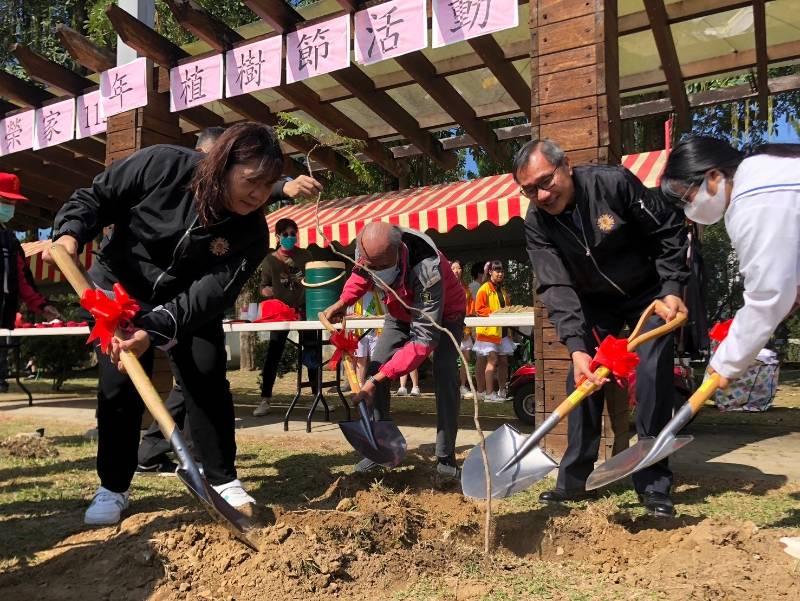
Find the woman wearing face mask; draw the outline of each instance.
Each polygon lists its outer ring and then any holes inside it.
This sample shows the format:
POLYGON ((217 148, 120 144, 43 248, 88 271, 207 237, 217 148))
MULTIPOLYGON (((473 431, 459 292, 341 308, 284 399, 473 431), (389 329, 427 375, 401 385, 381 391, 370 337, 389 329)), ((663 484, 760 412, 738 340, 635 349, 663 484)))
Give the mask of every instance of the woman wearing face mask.
MULTIPOLYGON (((278 242, 277 248, 263 260, 261 274, 261 292, 264 298, 278 300, 295 309, 302 314, 305 300, 304 289, 302 285, 306 264, 312 260, 311 254, 306 250, 297 247, 298 226, 293 220, 285 218, 276 222, 275 231, 278 242)), ((283 354, 288 336, 288 331, 272 331, 270 335, 268 347, 262 371, 261 402, 254 411, 253 416, 260 417, 268 414, 279 362, 283 354)), ((317 370, 309 367, 309 377, 311 382, 316 382, 317 370)))
MULTIPOLYGON (((478 389, 485 389, 484 402, 502 402, 506 400, 505 393, 508 371, 508 359, 505 345, 509 343, 503 338, 503 329, 499 327, 489 326, 476 327, 476 341, 473 348, 475 353, 486 358, 486 366, 483 374, 478 374, 478 389), (499 385, 497 393, 493 392, 495 377, 499 385)), ((474 310, 476 315, 484 317, 490 315, 499 309, 510 304, 510 298, 507 292, 503 287, 504 275, 504 267, 502 261, 494 260, 486 264, 488 271, 486 281, 479 289, 475 297, 474 310)))
POLYGON ((692 136, 682 140, 672 151, 661 180, 661 189, 675 204, 683 208, 687 218, 705 225, 716 223, 724 217, 726 229, 737 254, 744 279, 744 305, 736 314, 728 335, 710 361, 709 372, 719 374, 721 387, 727 387, 730 380, 738 377, 751 365, 778 325, 791 311, 797 302, 800 283, 800 145, 766 145, 748 157, 725 142, 712 137, 692 136))
POLYGON ((120 348, 137 353, 146 371, 152 370, 154 345, 168 351, 174 377, 182 389, 195 450, 199 455, 208 481, 230 505, 250 514, 254 503, 237 478, 233 401, 226 376, 226 355, 222 318, 267 252, 268 233, 262 208, 282 170, 283 156, 273 129, 258 123, 239 123, 226 130, 207 155, 179 146, 154 145, 112 164, 86 188, 77 190, 59 211, 54 224, 54 241, 76 257, 82 245, 98 236, 103 227, 114 224, 113 234, 105 241, 88 274, 101 290, 110 290, 118 282, 143 309, 133 319, 133 329, 126 341, 113 340, 110 356, 98 351, 99 371, 97 468, 101 483, 84 518, 87 524, 115 524, 129 504, 129 488, 136 468, 143 404, 129 378, 118 370, 120 348))

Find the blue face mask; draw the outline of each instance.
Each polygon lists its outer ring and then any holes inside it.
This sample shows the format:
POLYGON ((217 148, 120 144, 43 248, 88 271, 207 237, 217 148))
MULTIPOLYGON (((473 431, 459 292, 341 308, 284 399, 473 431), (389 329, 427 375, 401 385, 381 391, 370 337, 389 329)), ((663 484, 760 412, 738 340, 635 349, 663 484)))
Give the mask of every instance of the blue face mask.
POLYGON ((2 203, 0 206, 0 223, 6 223, 10 221, 13 217, 15 213, 15 205, 2 203))
POLYGON ((280 243, 281 247, 285 250, 291 250, 296 247, 297 237, 295 236, 285 236, 280 238, 280 243))

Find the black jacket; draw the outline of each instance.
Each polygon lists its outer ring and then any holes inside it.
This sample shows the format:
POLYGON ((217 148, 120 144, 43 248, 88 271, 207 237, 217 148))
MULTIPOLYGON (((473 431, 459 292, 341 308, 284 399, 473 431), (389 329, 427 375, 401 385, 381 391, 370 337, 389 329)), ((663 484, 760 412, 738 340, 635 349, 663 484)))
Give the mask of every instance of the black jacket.
POLYGON ((659 193, 648 190, 627 168, 611 166, 578 166, 573 169, 575 206, 556 216, 540 211, 532 201, 525 219, 526 245, 537 280, 537 291, 546 307, 560 337, 571 352, 587 351, 584 340, 587 335, 582 302, 600 310, 614 308, 649 295, 645 302, 670 294, 680 295, 682 285, 690 275, 686 263, 686 232, 682 216, 665 202, 659 193))
POLYGON ((2 257, 0 261, 0 284, 2 288, 0 292, 0 327, 14 330, 17 312, 19 311, 21 291, 24 299, 25 290, 20 290, 21 286, 27 287, 29 298, 25 298, 31 311, 40 312, 47 303, 46 299, 39 293, 30 270, 23 260, 24 253, 20 243, 13 232, 0 227, 0 253, 2 257), (35 306, 30 306, 33 302, 31 298, 35 299, 37 303, 35 306), (23 268, 20 274, 20 264, 23 268))
POLYGON ((109 290, 117 280, 145 309, 136 320, 136 325, 149 331, 154 342, 161 346, 171 346, 181 334, 192 332, 211 320, 220 318, 226 308, 233 304, 242 287, 258 266, 268 251, 268 231, 263 212, 257 211, 245 216, 227 214, 218 222, 207 227, 200 225, 194 199, 189 184, 201 154, 185 148, 166 145, 156 145, 139 151, 122 161, 116 162, 94 179, 91 187, 77 190, 57 214, 54 226, 54 238, 66 234, 74 235, 81 245, 96 237, 103 227, 114 224, 113 233, 102 246, 88 274, 98 287, 109 290))

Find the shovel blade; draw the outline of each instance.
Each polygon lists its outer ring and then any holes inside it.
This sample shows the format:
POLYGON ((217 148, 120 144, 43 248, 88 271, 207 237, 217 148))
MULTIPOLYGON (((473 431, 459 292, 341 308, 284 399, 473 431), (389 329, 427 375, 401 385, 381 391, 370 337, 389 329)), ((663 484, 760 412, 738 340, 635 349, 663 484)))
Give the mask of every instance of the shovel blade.
MULTIPOLYGON (((558 466, 557 462, 538 447, 526 455, 515 465, 499 474, 494 473, 519 450, 526 437, 509 424, 505 424, 484 439, 489 463, 489 470, 492 486, 491 495, 493 499, 505 498, 526 489, 545 477, 558 466)), ((462 491, 466 496, 478 499, 486 499, 486 484, 484 464, 480 445, 476 445, 469 453, 462 467, 462 491)))
POLYGON ((176 474, 190 492, 205 508, 214 520, 226 527, 231 534, 246 545, 256 551, 260 550, 257 544, 246 534, 255 527, 249 519, 229 504, 213 489, 199 472, 193 464, 187 469, 181 466, 176 470, 176 474))
POLYGON ((366 435, 363 425, 360 421, 340 422, 339 427, 350 445, 362 456, 373 461, 378 464, 388 468, 393 468, 401 463, 406 454, 407 446, 406 440, 395 423, 391 420, 371 421, 373 441, 366 435))
POLYGON ((660 461, 686 445, 694 439, 691 435, 683 436, 670 436, 660 442, 658 438, 649 437, 639 439, 636 444, 616 455, 595 469, 590 475, 586 483, 586 490, 593 490, 605 486, 652 465, 660 461))

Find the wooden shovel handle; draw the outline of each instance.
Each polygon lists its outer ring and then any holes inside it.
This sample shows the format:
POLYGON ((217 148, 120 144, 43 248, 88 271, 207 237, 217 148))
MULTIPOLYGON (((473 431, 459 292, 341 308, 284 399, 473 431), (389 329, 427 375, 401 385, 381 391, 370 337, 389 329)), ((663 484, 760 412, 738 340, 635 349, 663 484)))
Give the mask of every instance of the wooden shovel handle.
POLYGON ((719 387, 719 375, 715 373, 708 377, 692 395, 687 402, 689 403, 693 415, 696 415, 703 406, 706 400, 712 396, 719 387))
MULTIPOLYGON (((354 358, 349 354, 345 353, 342 360, 344 371, 352 392, 357 393, 361 390, 360 383, 356 371, 354 358)), ((323 326, 332 334, 336 332, 336 329, 327 318, 323 312, 318 312, 318 319, 323 326)), ((342 319, 342 329, 344 332, 345 326, 345 318, 342 319)))
POLYGON ((662 301, 656 300, 644 311, 637 324, 628 338, 628 343, 627 350, 631 352, 643 343, 659 337, 682 326, 686 322, 688 317, 686 312, 679 311, 673 319, 666 323, 643 334, 639 333, 645 325, 649 318, 656 314, 656 308, 667 308, 662 301))
MULTIPOLYGON (((129 351, 123 351, 120 355, 120 359, 124 366, 127 373, 151 414, 158 424, 167 441, 169 441, 176 426, 174 420, 166 409, 162 400, 140 363, 136 355, 129 351)), ((92 288, 92 287, 85 275, 62 245, 55 243, 50 246, 50 255, 64 276, 80 297, 85 290, 92 288)), ((123 338, 122 334, 118 329, 114 336, 123 338)))
MULTIPOLYGON (((587 397, 594 393, 600 388, 590 380, 584 379, 566 399, 553 410, 553 413, 557 413, 562 420, 565 417, 587 397)), ((599 379, 607 378, 610 374, 610 370, 604 366, 600 366, 595 370, 594 375, 599 379)))

